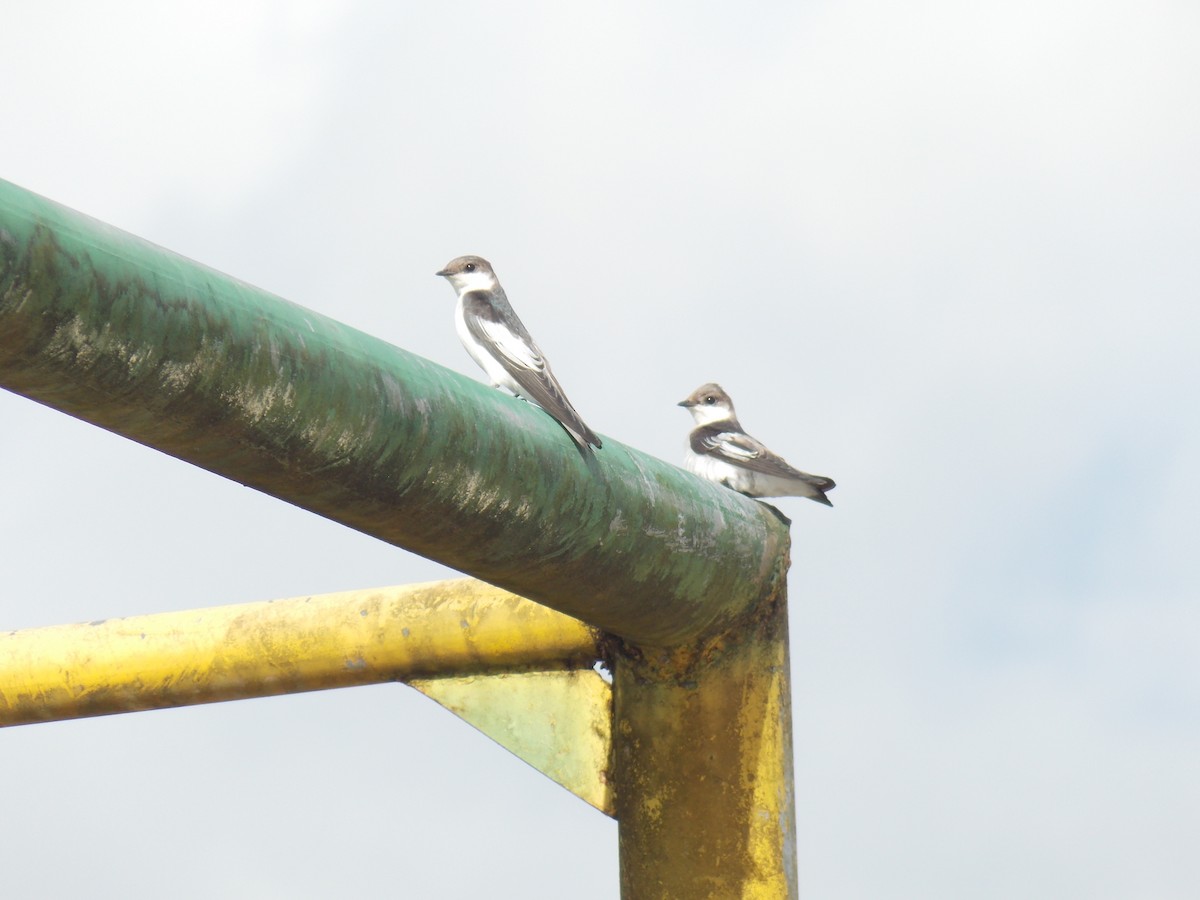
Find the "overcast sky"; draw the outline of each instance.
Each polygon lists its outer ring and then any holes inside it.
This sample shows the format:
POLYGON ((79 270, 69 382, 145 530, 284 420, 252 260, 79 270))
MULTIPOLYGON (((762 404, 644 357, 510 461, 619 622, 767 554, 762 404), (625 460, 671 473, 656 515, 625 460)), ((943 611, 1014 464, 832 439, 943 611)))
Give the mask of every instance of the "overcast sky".
MULTIPOLYGON (((1200 697, 1197 514, 1200 503, 1200 8, 1193 2, 1086 1, 527 4, 7 2, 0 70, 0 177, 474 377, 482 377, 454 336, 452 290, 432 273, 459 253, 487 255, 585 420, 604 435, 677 462, 691 419, 673 404, 709 379, 729 390, 748 429, 801 468, 836 478, 832 510, 804 500, 780 501, 794 521, 790 582, 800 879, 806 900, 1009 898, 1195 898, 1200 892, 1200 697)), ((382 686, 0 730, 0 878, 5 896, 26 898, 617 897, 616 825, 411 689, 382 686)), ((449 570, 5 392, 0 392, 0 630, 452 577, 449 570)))

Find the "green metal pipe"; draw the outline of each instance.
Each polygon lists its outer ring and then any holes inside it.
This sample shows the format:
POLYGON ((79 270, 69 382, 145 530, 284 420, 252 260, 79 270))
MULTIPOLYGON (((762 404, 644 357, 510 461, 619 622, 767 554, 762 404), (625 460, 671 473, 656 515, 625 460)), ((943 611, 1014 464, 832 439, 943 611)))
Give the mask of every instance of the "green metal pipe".
MULTIPOLYGON (((543 412, 433 363, 8 184, 0 181, 0 386, 539 602, 641 644, 669 646, 726 626, 756 600, 788 543, 787 529, 766 507, 611 440, 591 459, 580 456, 562 430, 543 412)), ((398 298, 380 298, 395 303, 398 328, 406 316, 398 298)))

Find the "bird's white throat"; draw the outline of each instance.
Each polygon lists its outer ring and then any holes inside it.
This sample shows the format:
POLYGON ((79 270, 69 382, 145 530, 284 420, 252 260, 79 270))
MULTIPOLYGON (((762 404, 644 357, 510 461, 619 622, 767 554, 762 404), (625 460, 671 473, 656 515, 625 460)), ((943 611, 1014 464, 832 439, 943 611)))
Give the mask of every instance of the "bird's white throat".
POLYGON ((732 411, 726 406, 722 404, 708 405, 702 403, 687 408, 693 417, 696 424, 702 426, 731 419, 732 411))
POLYGON ((492 291, 497 285, 497 281, 493 273, 477 270, 469 272, 465 271, 454 273, 448 276, 448 280, 460 296, 465 293, 472 291, 492 291))

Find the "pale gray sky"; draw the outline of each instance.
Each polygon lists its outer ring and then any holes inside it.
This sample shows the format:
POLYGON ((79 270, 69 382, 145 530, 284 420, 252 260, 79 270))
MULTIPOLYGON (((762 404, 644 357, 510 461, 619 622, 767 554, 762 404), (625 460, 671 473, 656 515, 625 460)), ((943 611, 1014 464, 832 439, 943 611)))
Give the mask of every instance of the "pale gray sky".
MULTIPOLYGON (((242 2, 3 4, 1 177, 477 378, 453 331, 453 293, 432 272, 461 252, 488 256, 583 416, 599 432, 675 462, 691 419, 673 404, 707 379, 727 387, 749 429, 797 465, 838 479, 832 511, 799 499, 780 503, 795 522, 791 590, 801 891, 808 900, 1195 897, 1200 889, 1200 674, 1197 667, 1200 331, 1200 8, 1189 2, 882 3, 436 4, 242 2)), ((289 898, 338 896, 615 898, 617 891, 616 825, 406 687, 379 687, 0 730, 0 864, 6 897, 289 898)), ((0 392, 0 628, 7 629, 449 577, 448 570, 9 394, 0 392)))

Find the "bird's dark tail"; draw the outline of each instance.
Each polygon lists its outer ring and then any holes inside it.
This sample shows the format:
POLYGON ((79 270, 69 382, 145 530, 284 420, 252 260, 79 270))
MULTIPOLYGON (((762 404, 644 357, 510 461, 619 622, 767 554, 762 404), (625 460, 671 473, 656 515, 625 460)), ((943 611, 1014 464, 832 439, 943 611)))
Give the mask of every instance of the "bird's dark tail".
POLYGON ((578 434, 575 428, 569 427, 559 420, 559 424, 570 438, 582 458, 587 462, 595 458, 593 447, 598 449, 602 447, 602 441, 588 427, 581 422, 577 422, 581 427, 578 434))
POLYGON ((833 505, 826 495, 826 493, 836 487, 836 483, 832 479, 820 476, 812 476, 810 483, 817 493, 809 497, 816 502, 832 507, 833 505))
POLYGON ((598 449, 602 448, 602 440, 581 420, 577 418, 570 425, 560 422, 563 428, 580 448, 589 451, 591 447, 598 449))

